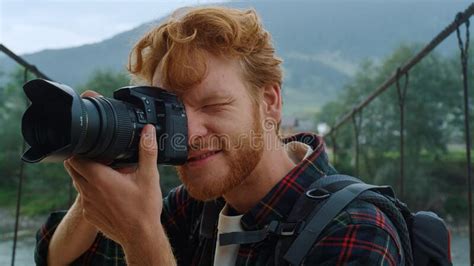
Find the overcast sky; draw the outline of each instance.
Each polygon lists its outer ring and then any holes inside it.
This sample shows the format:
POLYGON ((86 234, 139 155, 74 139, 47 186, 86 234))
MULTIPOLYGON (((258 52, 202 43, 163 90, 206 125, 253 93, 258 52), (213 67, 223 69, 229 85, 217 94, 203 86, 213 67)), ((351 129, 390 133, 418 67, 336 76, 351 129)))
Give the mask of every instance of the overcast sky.
POLYGON ((134 1, 128 0, 124 1, 108 0, 0 0, 0 42, 17 54, 36 52, 45 49, 70 47, 100 41, 116 34, 133 28, 141 24, 163 16, 167 14, 178 7, 194 5, 204 3, 223 2, 218 0, 142 0, 134 1))
MULTIPOLYGON (((0 0, 0 42, 18 54, 32 53, 45 49, 63 48, 101 41, 123 31, 131 29, 141 24, 166 15, 178 7, 209 3, 222 2, 226 0, 139 0, 135 1, 129 0, 0 0)), ((393 1, 408 4, 412 2, 425 2, 462 1, 460 0, 310 0, 314 1, 372 1, 376 2, 385 1, 393 1)), ((268 0, 273 1, 290 1, 288 0, 268 0)))

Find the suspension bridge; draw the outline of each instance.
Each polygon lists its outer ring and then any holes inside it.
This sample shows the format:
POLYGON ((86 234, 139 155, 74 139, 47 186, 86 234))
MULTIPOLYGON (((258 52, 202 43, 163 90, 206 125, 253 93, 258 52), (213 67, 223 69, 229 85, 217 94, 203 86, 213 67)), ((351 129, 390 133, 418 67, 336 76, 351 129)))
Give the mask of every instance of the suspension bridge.
MULTIPOLYGON (((468 222, 469 254, 470 265, 474 265, 474 241, 472 203, 472 162, 471 153, 472 149, 470 111, 472 107, 469 94, 472 87, 472 69, 469 63, 470 19, 474 12, 474 4, 472 4, 463 11, 455 15, 452 22, 443 29, 423 46, 418 52, 404 63, 393 69, 391 74, 381 83, 373 88, 372 92, 360 102, 354 102, 352 110, 346 113, 342 113, 337 121, 330 126, 330 130, 324 136, 332 151, 332 163, 337 167, 341 149, 339 142, 340 131, 349 127, 353 135, 352 149, 354 161, 353 166, 353 172, 357 177, 361 171, 361 142, 364 132, 364 110, 383 94, 390 90, 396 90, 398 110, 398 118, 399 146, 398 159, 393 163, 398 163, 398 171, 396 188, 398 196, 402 199, 406 196, 406 189, 410 184, 406 167, 406 138, 406 120, 411 114, 406 110, 407 92, 410 88, 410 73, 421 62, 438 46, 450 36, 455 34, 457 41, 457 45, 459 49, 459 74, 463 77, 458 85, 459 95, 462 101, 465 159, 465 196, 468 206, 466 216, 468 222)), ((19 161, 18 182, 16 197, 15 223, 11 246, 11 266, 15 265, 18 237, 22 198, 25 179, 24 174, 25 163, 19 161)), ((27 83, 30 73, 39 78, 51 80, 48 76, 35 66, 14 53, 1 43, 0 51, 13 60, 24 69, 23 81, 27 83)), ((67 189, 69 196, 69 202, 71 204, 74 192, 70 183, 67 189)), ((23 143, 23 151, 27 145, 23 143)))

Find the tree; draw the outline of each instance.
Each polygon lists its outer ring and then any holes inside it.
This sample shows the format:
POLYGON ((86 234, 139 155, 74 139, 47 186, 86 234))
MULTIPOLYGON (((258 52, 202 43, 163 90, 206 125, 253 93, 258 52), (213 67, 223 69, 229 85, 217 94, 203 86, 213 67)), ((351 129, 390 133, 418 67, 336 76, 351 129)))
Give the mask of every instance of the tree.
MULTIPOLYGON (((410 70, 408 88, 405 103, 405 163, 406 191, 404 200, 416 209, 439 208, 444 204, 442 196, 433 201, 433 193, 446 191, 446 176, 439 175, 439 168, 435 167, 444 162, 452 136, 459 133, 460 101, 460 82, 458 72, 453 66, 452 59, 444 57, 436 53, 431 53, 410 70)), ((398 189, 400 146, 399 141, 400 133, 400 112, 396 87, 392 86, 362 111, 361 134, 359 138, 360 146, 360 163, 361 175, 368 182, 389 184, 398 189)), ((415 54, 419 47, 415 45, 402 45, 378 65, 368 61, 364 62, 353 80, 345 88, 344 92, 337 101, 326 105, 317 116, 318 121, 333 124, 337 119, 335 109, 340 108, 339 115, 346 113, 368 96, 375 88, 393 74, 395 70, 415 54)), ((354 165, 354 135, 351 122, 338 129, 338 155, 337 168, 348 169, 347 165, 354 165)), ((449 177, 457 180, 460 175, 456 172, 455 176, 449 177)), ((404 77, 400 78, 400 85, 404 86, 404 77)), ((458 184, 454 187, 459 188, 458 184)))
MULTIPOLYGON (((0 139, 0 172, 2 176, 0 179, 0 184, 11 183, 16 179, 20 163, 20 158, 22 149, 21 122, 22 113, 23 113, 26 107, 26 97, 23 93, 22 86, 25 81, 25 74, 24 69, 19 68, 10 75, 8 81, 2 91, 3 96, 0 100, 0 136, 2 136, 0 139)), ((26 78, 27 81, 33 78, 32 74, 28 72, 26 78)))
POLYGON ((130 85, 130 79, 128 75, 124 73, 120 72, 115 72, 108 70, 98 70, 93 74, 89 80, 79 87, 79 91, 93 90, 107 97, 112 97, 112 93, 117 89, 126 86, 130 85))

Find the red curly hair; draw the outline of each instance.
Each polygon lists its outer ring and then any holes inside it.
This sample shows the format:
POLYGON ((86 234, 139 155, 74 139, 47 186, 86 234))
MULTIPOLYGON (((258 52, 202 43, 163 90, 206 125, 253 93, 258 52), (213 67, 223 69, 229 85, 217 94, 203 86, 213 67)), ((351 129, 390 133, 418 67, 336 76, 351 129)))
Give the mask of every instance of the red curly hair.
POLYGON ((138 79, 148 84, 152 84, 154 74, 157 70, 163 87, 179 92, 197 85, 205 78, 207 69, 205 57, 207 53, 228 58, 237 58, 241 66, 243 77, 247 83, 251 93, 256 97, 258 89, 268 84, 277 84, 281 86, 282 78, 281 59, 276 56, 270 35, 263 27, 261 21, 254 10, 243 10, 220 7, 199 7, 178 10, 165 22, 150 31, 136 43, 129 56, 128 70, 138 79))

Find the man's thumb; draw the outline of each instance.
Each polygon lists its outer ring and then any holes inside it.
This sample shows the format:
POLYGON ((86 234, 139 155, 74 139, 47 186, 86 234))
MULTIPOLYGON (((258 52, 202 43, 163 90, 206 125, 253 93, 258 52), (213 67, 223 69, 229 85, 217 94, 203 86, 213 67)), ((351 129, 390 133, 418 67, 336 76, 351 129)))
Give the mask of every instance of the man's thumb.
POLYGON ((141 175, 154 176, 158 170, 157 164, 158 150, 157 142, 156 137, 156 130, 154 126, 150 124, 148 124, 142 129, 139 148, 139 158, 138 167, 137 171, 141 173, 141 175))

